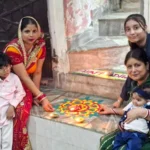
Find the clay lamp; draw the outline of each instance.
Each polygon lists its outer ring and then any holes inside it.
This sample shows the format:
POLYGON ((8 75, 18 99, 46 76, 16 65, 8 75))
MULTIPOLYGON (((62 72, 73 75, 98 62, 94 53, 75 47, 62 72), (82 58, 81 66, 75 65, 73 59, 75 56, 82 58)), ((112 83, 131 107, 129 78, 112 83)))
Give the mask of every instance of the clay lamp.
POLYGON ((82 117, 78 117, 80 116, 74 118, 75 122, 79 123, 83 123, 85 119, 82 117))

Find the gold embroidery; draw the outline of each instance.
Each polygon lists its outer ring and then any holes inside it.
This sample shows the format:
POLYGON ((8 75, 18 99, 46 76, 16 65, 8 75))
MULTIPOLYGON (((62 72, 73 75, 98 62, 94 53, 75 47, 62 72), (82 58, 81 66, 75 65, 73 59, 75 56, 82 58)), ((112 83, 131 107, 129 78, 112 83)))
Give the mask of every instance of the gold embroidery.
POLYGON ((29 140, 24 149, 25 150, 32 150, 31 144, 29 140))
POLYGON ((40 46, 36 46, 34 50, 32 51, 31 52, 29 56, 27 61, 26 68, 28 68, 31 64, 32 63, 37 61, 37 56, 41 49, 45 44, 44 41, 40 46))
POLYGON ((21 56, 22 56, 22 54, 18 47, 19 46, 15 43, 13 44, 11 44, 6 47, 4 51, 4 54, 6 52, 9 47, 13 47, 18 51, 21 56))
MULTIPOLYGON (((27 60, 25 60, 26 59, 24 56, 24 61, 25 67, 26 68, 28 68, 32 63, 37 61, 37 56, 41 49, 45 44, 45 42, 44 42, 40 45, 35 47, 33 51, 32 50, 27 60)), ((7 51, 8 47, 14 47, 20 54, 22 57, 22 52, 20 51, 19 46, 15 43, 12 44, 7 46, 4 51, 5 53, 7 51)), ((19 45, 19 42, 18 43, 19 45)))
POLYGON ((23 134, 27 134, 27 129, 25 128, 23 128, 23 134))

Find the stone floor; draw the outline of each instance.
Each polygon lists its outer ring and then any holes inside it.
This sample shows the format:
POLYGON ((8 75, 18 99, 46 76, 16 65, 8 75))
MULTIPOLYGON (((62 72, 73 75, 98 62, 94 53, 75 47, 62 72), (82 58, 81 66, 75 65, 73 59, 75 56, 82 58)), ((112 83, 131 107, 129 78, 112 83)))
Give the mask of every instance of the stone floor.
POLYGON ((96 96, 90 95, 86 95, 78 93, 69 92, 65 92, 59 89, 51 89, 45 86, 45 88, 43 85, 42 90, 45 93, 55 109, 55 111, 59 116, 60 117, 53 119, 50 115, 52 114, 49 112, 44 112, 42 108, 42 107, 33 106, 33 108, 31 112, 31 116, 42 118, 47 120, 51 120, 56 122, 63 123, 79 127, 97 132, 105 134, 111 132, 111 131, 116 129, 119 117, 118 116, 110 115, 108 116, 104 115, 100 115, 96 112, 100 109, 103 104, 111 105, 114 101, 112 100, 96 96), (81 106, 79 111, 78 112, 74 112, 70 111, 69 106, 73 106, 71 105, 76 105, 81 106), (80 117, 84 118, 84 122, 80 123, 77 123, 75 119, 79 117, 80 117))

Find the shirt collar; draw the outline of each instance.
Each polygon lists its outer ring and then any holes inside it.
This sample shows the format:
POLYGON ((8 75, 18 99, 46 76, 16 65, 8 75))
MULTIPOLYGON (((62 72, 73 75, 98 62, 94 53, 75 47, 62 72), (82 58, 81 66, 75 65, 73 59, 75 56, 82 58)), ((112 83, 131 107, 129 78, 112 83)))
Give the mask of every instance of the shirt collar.
POLYGON ((0 77, 0 82, 5 81, 9 82, 11 80, 10 77, 11 79, 10 75, 10 73, 3 81, 0 77))

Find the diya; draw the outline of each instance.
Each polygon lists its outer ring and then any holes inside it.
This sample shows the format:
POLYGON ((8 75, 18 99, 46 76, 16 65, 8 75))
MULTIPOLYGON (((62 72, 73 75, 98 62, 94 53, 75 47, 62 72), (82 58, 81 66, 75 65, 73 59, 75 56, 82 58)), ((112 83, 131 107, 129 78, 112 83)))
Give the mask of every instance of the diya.
POLYGON ((75 122, 79 123, 83 123, 85 119, 82 117, 76 117, 74 118, 75 122))
POLYGON ((51 114, 50 112, 50 117, 53 118, 58 118, 59 116, 56 112, 52 112, 51 114))

